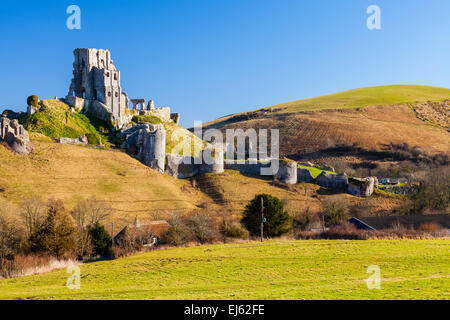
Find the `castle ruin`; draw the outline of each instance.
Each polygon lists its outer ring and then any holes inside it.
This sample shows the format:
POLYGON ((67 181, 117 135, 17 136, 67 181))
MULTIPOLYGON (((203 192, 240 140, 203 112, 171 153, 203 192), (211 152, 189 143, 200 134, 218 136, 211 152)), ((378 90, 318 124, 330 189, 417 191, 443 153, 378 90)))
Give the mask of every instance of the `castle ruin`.
POLYGON ((122 90, 121 83, 121 76, 120 71, 116 69, 111 58, 110 50, 100 49, 76 48, 74 52, 73 75, 68 94, 64 100, 68 104, 78 110, 83 110, 87 113, 106 122, 116 129, 120 129, 125 125, 129 124, 134 115, 153 115, 159 118, 164 122, 174 122, 178 123, 179 114, 175 113, 171 114, 170 107, 160 108, 155 108, 154 103, 151 99, 149 103, 145 108, 145 99, 129 99, 127 94, 122 90), (133 105, 133 108, 128 108, 130 101, 133 105))

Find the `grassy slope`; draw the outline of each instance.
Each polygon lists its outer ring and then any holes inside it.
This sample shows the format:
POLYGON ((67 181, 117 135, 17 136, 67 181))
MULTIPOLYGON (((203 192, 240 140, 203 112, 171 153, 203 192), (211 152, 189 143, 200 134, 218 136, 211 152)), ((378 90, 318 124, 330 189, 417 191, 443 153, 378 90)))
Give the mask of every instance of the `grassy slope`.
POLYGON ((170 249, 141 254, 117 260, 85 264, 81 266, 81 290, 69 290, 65 286, 68 275, 64 269, 45 274, 5 280, 0 280, 0 299, 7 299, 450 299, 450 240, 381 240, 359 241, 279 241, 255 242, 170 249), (366 273, 369 265, 379 265, 381 272, 381 289, 368 290, 365 280, 371 275, 366 273))
MULTIPOLYGON (((245 175, 233 170, 225 170, 224 174, 209 174, 203 175, 200 179, 200 189, 221 205, 224 209, 237 215, 241 214, 242 210, 249 201, 253 199, 256 194, 263 193, 271 194, 280 198, 285 204, 287 211, 292 215, 299 213, 303 213, 308 209, 310 213, 316 213, 323 209, 322 202, 334 194, 331 192, 327 192, 315 184, 301 183, 286 189, 276 186, 271 179, 263 179, 249 175, 245 175)), ((344 193, 339 195, 347 198, 350 206, 356 206, 365 205, 368 211, 372 215, 378 215, 387 214, 394 209, 397 209, 402 202, 398 199, 376 195, 369 198, 360 198, 344 193)))
POLYGON ((85 199, 92 196, 110 203, 116 211, 115 219, 120 225, 120 219, 126 219, 130 222, 135 215, 143 217, 156 210, 185 210, 195 208, 197 204, 202 202, 203 196, 200 192, 190 187, 189 181, 176 179, 156 172, 123 152, 97 149, 92 147, 58 144, 45 138, 38 139, 36 136, 33 140, 35 151, 27 156, 16 155, 0 145, 0 188, 6 188, 0 195, 0 200, 4 200, 14 205, 18 205, 24 200, 34 196, 46 200, 50 198, 63 199, 67 207, 72 208, 78 199, 85 199))
MULTIPOLYGON (((277 104, 267 108, 262 108, 265 110, 276 109, 276 112, 285 113, 293 113, 307 111, 334 109, 347 109, 371 106, 402 104, 429 101, 440 101, 450 99, 450 89, 437 87, 414 85, 390 85, 386 86, 365 87, 316 97, 277 104)), ((223 121, 236 115, 226 116, 204 124, 206 126, 223 121)))
POLYGON ((308 99, 293 101, 272 106, 271 108, 285 108, 282 112, 295 112, 311 110, 357 108, 367 106, 401 104, 428 101, 437 101, 450 99, 450 89, 426 86, 402 85, 391 85, 389 86, 382 86, 362 88, 316 97, 308 99))
POLYGON ((406 142, 413 146, 417 145, 430 152, 449 152, 450 139, 447 130, 418 119, 416 113, 409 104, 418 101, 436 101, 450 99, 450 89, 421 86, 384 86, 358 89, 309 99, 283 103, 263 110, 275 110, 262 118, 233 122, 233 115, 225 117, 206 123, 204 127, 215 127, 224 130, 230 128, 276 128, 280 130, 280 147, 282 155, 290 156, 311 153, 339 143, 357 144, 368 149, 383 148, 390 143, 401 143, 406 142))
POLYGON ((42 100, 44 108, 32 115, 24 115, 19 120, 28 131, 42 134, 52 138, 62 138, 60 137, 77 138, 83 134, 87 134, 91 144, 107 143, 108 139, 107 135, 100 132, 98 129, 107 130, 107 125, 97 120, 90 118, 83 114, 77 113, 72 113, 70 108, 67 104, 55 99, 42 100))

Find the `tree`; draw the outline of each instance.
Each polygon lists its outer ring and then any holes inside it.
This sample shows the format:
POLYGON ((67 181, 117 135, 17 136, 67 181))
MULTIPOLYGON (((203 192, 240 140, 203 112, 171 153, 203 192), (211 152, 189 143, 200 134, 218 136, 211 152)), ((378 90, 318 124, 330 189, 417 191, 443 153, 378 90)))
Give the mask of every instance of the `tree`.
POLYGON ((55 256, 58 258, 62 257, 66 254, 69 253, 75 249, 75 243, 74 238, 76 231, 73 220, 69 214, 68 215, 61 200, 57 201, 51 201, 49 204, 46 218, 43 222, 30 237, 30 242, 32 251, 37 252, 44 253, 55 256))
POLYGON ((111 215, 112 209, 109 205, 102 201, 93 197, 87 200, 79 200, 72 214, 77 224, 85 226, 91 225, 95 225, 97 222, 100 223, 106 218, 111 215))
POLYGON ((22 203, 22 209, 21 214, 26 230, 28 238, 34 233, 36 229, 42 222, 43 213, 44 209, 44 204, 40 200, 36 198, 29 199, 22 203))
POLYGON ((76 248, 77 254, 80 256, 92 254, 92 240, 89 229, 97 224, 99 224, 112 213, 112 209, 104 202, 93 198, 86 200, 80 200, 71 214, 77 225, 76 248))
POLYGON ((327 199, 324 203, 323 218, 326 226, 332 226, 340 224, 345 217, 347 216, 348 212, 348 203, 344 197, 334 197, 327 199))
POLYGON ((405 204, 405 210, 407 214, 422 214, 426 211, 433 211, 446 213, 450 213, 450 166, 443 166, 438 168, 430 170, 422 180, 419 185, 414 187, 414 192, 410 195, 409 199, 405 204))
POLYGON ((89 227, 89 234, 93 244, 94 248, 94 252, 97 254, 104 255, 111 241, 111 237, 109 234, 105 229, 103 225, 102 225, 98 222, 95 223, 95 224, 89 227))
POLYGON ((27 104, 30 106, 39 107, 39 100, 38 96, 34 95, 32 95, 27 98, 27 104))
POLYGON ((251 235, 255 236, 260 234, 261 214, 261 199, 263 199, 264 212, 264 216, 266 220, 264 224, 264 236, 278 236, 290 232, 292 228, 292 219, 284 208, 283 202, 276 197, 266 194, 258 194, 245 208, 241 222, 250 233, 251 235))
POLYGON ((8 207, 4 206, 4 204, 0 202, 0 270, 1 268, 1 259, 9 259, 15 255, 20 246, 21 240, 20 231, 19 227, 15 224, 11 214, 8 207))

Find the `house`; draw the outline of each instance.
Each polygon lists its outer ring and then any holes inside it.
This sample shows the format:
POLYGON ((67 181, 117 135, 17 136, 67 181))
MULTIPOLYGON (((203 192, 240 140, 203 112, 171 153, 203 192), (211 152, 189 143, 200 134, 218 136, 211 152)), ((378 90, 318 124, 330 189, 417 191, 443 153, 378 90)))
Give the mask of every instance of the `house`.
POLYGON ((170 226, 168 222, 164 220, 155 221, 151 221, 142 225, 136 217, 135 221, 134 223, 123 228, 114 238, 114 245, 124 246, 135 245, 151 246, 155 245, 159 243, 161 238, 168 232, 170 226))
POLYGON ((431 223, 439 224, 444 228, 450 228, 450 214, 431 214, 429 215, 414 215, 392 216, 363 217, 353 217, 347 221, 351 223, 358 229, 370 230, 374 230, 391 229, 400 226, 404 228, 413 229, 418 229, 421 225, 431 223))

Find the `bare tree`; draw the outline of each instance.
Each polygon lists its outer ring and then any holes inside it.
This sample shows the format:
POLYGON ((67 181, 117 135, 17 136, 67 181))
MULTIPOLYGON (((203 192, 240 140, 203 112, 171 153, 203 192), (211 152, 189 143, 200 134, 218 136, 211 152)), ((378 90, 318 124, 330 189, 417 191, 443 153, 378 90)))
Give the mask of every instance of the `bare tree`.
POLYGON ((109 216, 112 214, 112 208, 104 202, 91 197, 90 199, 86 200, 79 200, 75 208, 72 212, 72 215, 75 220, 77 224, 78 231, 77 240, 77 250, 79 255, 90 254, 92 251, 92 246, 91 239, 89 233, 89 227, 102 222, 109 216))
POLYGON ((37 198, 33 198, 23 202, 22 205, 21 216, 24 222, 27 234, 27 237, 30 237, 42 221, 44 212, 45 206, 43 202, 37 198))
POLYGON ((1 204, 0 207, 0 260, 7 257, 15 254, 18 248, 18 246, 21 240, 21 231, 19 227, 12 217, 11 211, 11 207, 1 204))

